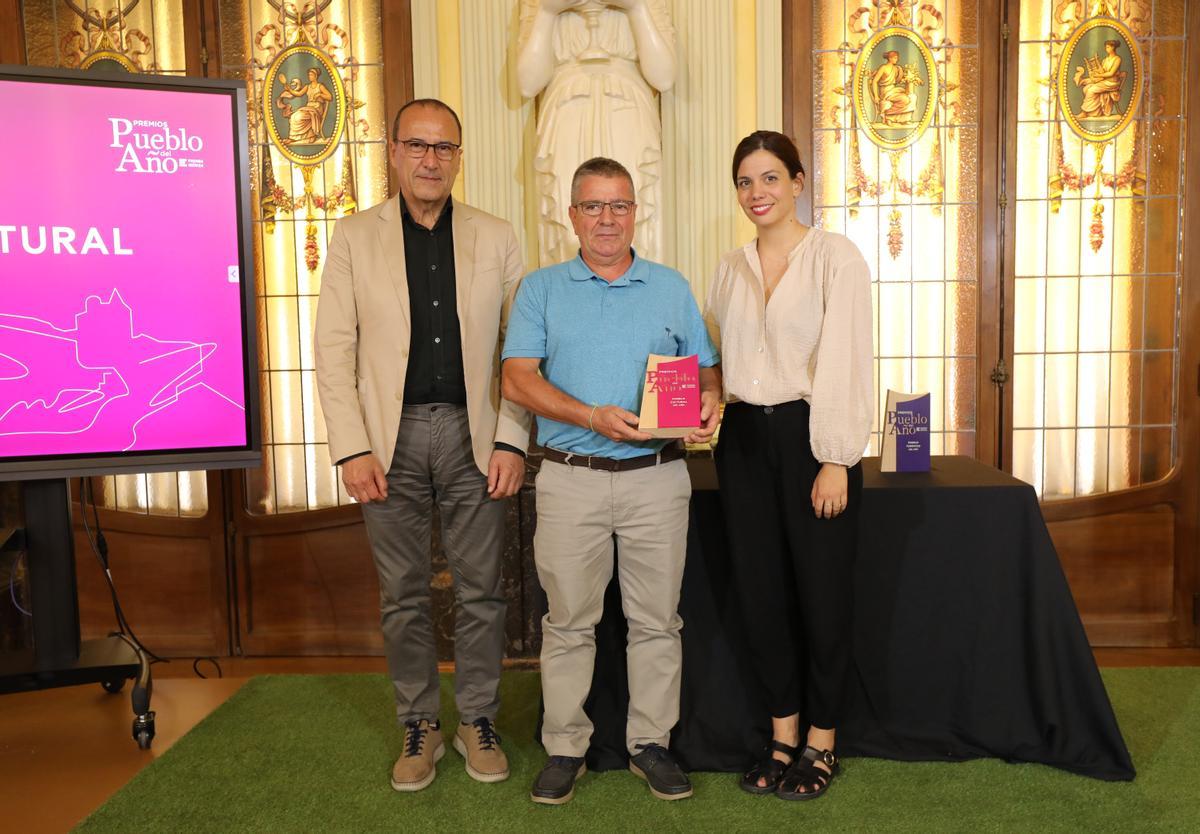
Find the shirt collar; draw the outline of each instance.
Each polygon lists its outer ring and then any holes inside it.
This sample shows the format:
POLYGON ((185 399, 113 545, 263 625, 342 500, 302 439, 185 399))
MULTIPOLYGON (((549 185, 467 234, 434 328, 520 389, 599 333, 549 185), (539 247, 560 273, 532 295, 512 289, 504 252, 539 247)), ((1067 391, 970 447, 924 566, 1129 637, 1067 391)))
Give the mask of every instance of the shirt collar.
MULTIPOLYGON (((646 261, 638 256, 635 249, 631 249, 633 261, 629 268, 619 277, 611 282, 606 282, 613 286, 625 286, 634 281, 646 283, 648 276, 649 268, 646 261)), ((602 280, 584 261, 580 251, 573 260, 567 263, 569 277, 573 280, 580 281, 587 281, 595 278, 602 280)))
MULTIPOLYGON (((789 264, 808 243, 809 239, 820 232, 817 227, 811 226, 808 231, 800 241, 788 252, 787 257, 789 264)), ((758 261, 757 244, 758 240, 756 236, 742 247, 747 260, 754 262, 758 261)))
MULTIPOLYGON (((452 197, 447 197, 447 200, 432 229, 426 231, 432 231, 436 230, 450 219, 452 213, 453 201, 452 197)), ((416 228, 425 229, 425 227, 418 223, 412 216, 402 195, 398 193, 397 198, 399 202, 403 220, 416 228)))

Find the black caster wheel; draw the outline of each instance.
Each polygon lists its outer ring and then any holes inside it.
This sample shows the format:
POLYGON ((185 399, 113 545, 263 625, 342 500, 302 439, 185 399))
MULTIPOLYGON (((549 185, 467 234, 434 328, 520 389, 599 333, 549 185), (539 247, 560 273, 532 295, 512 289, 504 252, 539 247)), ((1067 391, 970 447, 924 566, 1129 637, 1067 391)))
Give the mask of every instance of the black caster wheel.
POLYGON ((125 682, 125 678, 116 679, 103 681, 101 683, 102 688, 107 692, 111 694, 119 693, 123 689, 125 682))
POLYGON ((132 728, 132 734, 139 748, 143 750, 148 750, 155 735, 154 711, 149 713, 135 717, 132 728))

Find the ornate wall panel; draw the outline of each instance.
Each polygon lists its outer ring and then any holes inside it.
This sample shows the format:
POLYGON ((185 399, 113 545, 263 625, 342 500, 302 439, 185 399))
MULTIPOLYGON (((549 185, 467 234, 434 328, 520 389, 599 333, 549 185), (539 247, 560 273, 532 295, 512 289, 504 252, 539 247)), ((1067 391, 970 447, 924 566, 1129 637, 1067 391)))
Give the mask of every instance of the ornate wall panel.
POLYGON ((349 502, 328 453, 324 423, 315 389, 313 331, 322 260, 335 220, 387 197, 386 120, 383 104, 383 74, 379 0, 314 0, 299 4, 262 0, 228 0, 219 4, 221 76, 245 79, 249 90, 252 149, 252 192, 257 292, 259 302, 261 387, 264 421, 264 466, 246 473, 247 511, 270 514, 337 506, 349 502))
POLYGON ((23 0, 27 63, 31 65, 166 74, 184 74, 183 0, 23 0))
POLYGON ((1186 88, 1184 21, 1187 3, 1177 0, 1035 0, 1021 5, 1018 79, 1014 360, 1013 365, 1013 472, 1051 500, 1116 491, 1165 478, 1177 454, 1184 125, 1182 105, 1186 88))
POLYGON ((850 236, 871 264, 875 343, 876 425, 867 454, 878 454, 884 400, 887 389, 931 392, 931 448, 934 454, 975 454, 977 366, 979 77, 978 10, 974 2, 895 0, 832 2, 813 0, 813 157, 810 174, 814 225, 850 236))

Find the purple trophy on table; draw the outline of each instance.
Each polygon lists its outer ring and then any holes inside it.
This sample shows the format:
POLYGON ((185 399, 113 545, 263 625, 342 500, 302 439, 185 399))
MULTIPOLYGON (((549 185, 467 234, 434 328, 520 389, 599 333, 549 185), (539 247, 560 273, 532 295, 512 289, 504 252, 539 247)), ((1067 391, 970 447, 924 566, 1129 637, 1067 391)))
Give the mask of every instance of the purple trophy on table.
POLYGON ((930 395, 926 393, 905 393, 888 390, 880 470, 884 472, 925 472, 930 470, 930 395))

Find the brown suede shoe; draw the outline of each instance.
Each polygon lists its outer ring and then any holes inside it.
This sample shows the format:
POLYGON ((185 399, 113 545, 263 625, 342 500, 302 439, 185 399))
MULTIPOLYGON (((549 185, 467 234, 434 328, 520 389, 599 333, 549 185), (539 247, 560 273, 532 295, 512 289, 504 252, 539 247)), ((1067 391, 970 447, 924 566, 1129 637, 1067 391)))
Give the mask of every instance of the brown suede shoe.
POLYGON ((453 742, 454 748, 466 759, 466 771, 472 778, 482 782, 498 782, 507 779, 510 773, 506 756, 500 746, 500 738, 487 718, 482 717, 469 724, 460 722, 456 731, 453 742))
POLYGON ((409 792, 418 791, 428 786, 436 776, 436 762, 442 758, 445 752, 439 722, 431 722, 423 719, 406 723, 403 745, 403 751, 393 768, 391 783, 393 788, 398 791, 409 792))

